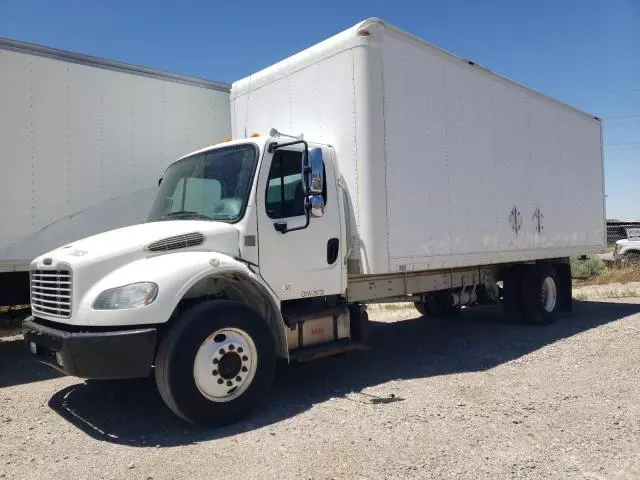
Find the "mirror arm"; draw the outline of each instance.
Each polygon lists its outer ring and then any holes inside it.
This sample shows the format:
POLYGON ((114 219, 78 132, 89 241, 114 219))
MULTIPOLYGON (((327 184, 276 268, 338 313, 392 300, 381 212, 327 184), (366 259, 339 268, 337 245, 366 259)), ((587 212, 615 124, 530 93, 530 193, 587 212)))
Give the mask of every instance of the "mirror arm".
MULTIPOLYGON (((274 153, 277 149, 300 144, 304 144, 304 157, 303 174, 310 172, 308 149, 308 143, 303 139, 293 141, 280 144, 276 142, 269 143, 267 151, 270 153, 274 153)), ((278 222, 274 224, 274 228, 279 232, 283 234, 308 228, 310 221, 310 205, 305 205, 305 214, 306 220, 304 225, 289 229, 288 230, 286 222, 278 222)), ((309 186, 305 183, 305 196, 309 195, 309 186)))
MULTIPOLYGON (((308 143, 303 139, 284 143, 271 142, 267 149, 269 153, 274 153, 277 149, 282 148, 289 146, 302 144, 304 147, 304 157, 303 174, 307 174, 310 170, 309 161, 309 156, 308 143)), ((309 195, 309 186, 305 184, 305 195, 309 195)))
POLYGON ((293 141, 284 143, 272 142, 268 145, 268 152, 270 153, 274 153, 277 149, 282 148, 289 146, 295 145, 302 144, 304 145, 305 153, 308 153, 308 143, 304 140, 297 140, 293 141))

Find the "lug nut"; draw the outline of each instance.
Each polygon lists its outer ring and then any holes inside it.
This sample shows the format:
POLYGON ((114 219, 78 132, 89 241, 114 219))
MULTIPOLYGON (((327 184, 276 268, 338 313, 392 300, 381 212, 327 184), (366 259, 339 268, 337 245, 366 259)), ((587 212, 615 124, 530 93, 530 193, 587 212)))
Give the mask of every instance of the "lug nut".
POLYGON ((225 354, 225 350, 224 349, 220 349, 219 351, 220 355, 224 355, 225 354))
POLYGON ((230 351, 233 351, 235 348, 235 346, 233 345, 229 345, 228 347, 230 351))
POLYGON ((213 364, 216 365, 219 363, 219 360, 216 358, 213 359, 213 364))
POLYGON ((218 371, 217 370, 213 370, 212 373, 213 376, 218 375, 218 371))
POLYGON ((228 380, 230 381, 227 381, 227 386, 231 386, 233 385, 232 381, 228 380))
POLYGON ((241 372, 246 372, 248 371, 247 367, 245 367, 243 366, 241 370, 243 371, 241 372))
POLYGON ((248 358, 245 354, 243 357, 242 355, 242 360, 244 361, 248 361, 248 358))
POLYGON ((239 382, 243 379, 239 376, 236 376, 236 381, 239 382))
POLYGON ((218 379, 217 383, 219 384, 223 384, 225 382, 221 379, 218 379))
POLYGON ((238 353, 242 353, 243 352, 243 348, 242 347, 238 347, 237 351, 238 353))

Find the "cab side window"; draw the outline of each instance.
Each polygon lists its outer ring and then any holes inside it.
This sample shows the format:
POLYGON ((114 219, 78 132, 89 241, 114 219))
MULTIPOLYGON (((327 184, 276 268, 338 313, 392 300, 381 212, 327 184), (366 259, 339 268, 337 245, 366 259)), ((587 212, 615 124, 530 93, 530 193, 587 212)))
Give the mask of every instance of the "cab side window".
MULTIPOLYGON (((305 195, 301 168, 302 152, 282 149, 275 152, 270 169, 267 183, 266 200, 267 215, 271 218, 276 219, 305 215, 304 201, 305 195)), ((323 194, 326 203, 327 199, 325 182, 323 194)))
POLYGON ((301 163, 301 153, 296 151, 282 150, 277 150, 274 155, 271 166, 268 179, 266 197, 266 205, 267 213, 270 218, 277 219, 305 215, 304 202, 304 189, 302 180, 301 163))

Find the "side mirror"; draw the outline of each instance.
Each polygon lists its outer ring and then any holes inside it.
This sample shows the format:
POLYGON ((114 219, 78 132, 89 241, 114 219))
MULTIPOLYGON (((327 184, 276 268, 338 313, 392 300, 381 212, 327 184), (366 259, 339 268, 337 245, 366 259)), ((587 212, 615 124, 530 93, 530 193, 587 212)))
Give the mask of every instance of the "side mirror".
POLYGON ((308 151, 308 172, 307 177, 305 180, 308 187, 308 193, 314 196, 323 193, 324 179, 324 164, 322 150, 319 148, 315 148, 308 151))
POLYGON ((322 217, 324 214, 325 206, 324 197, 320 194, 316 194, 314 195, 310 195, 307 197, 308 207, 309 213, 314 217, 322 217))

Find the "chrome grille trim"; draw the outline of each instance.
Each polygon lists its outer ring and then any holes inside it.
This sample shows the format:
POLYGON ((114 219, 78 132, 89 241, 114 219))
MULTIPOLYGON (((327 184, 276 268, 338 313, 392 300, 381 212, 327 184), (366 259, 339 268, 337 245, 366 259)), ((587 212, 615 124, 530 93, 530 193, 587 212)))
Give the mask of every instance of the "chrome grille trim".
POLYGON ((204 242, 205 238, 203 234, 196 232, 193 233, 185 234, 166 238, 152 243, 147 246, 146 250, 151 252, 172 250, 186 248, 200 245, 204 242))
POLYGON ((30 271, 31 297, 31 305, 32 311, 36 314, 40 314, 62 318, 68 318, 71 316, 72 294, 72 279, 71 270, 67 267, 60 266, 54 270, 35 269, 30 271))

